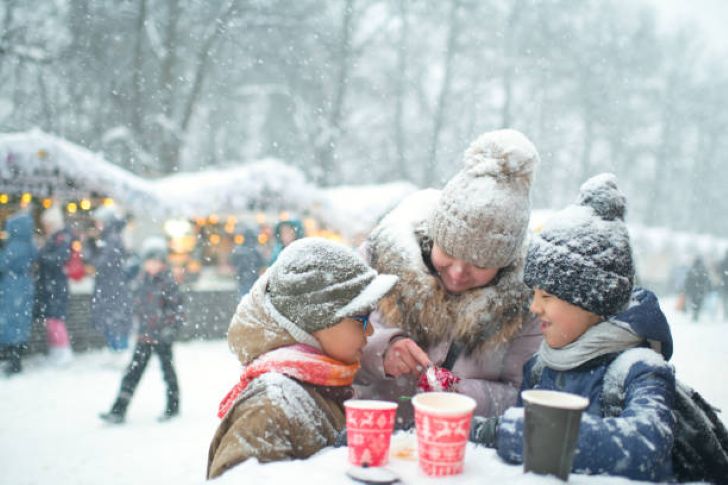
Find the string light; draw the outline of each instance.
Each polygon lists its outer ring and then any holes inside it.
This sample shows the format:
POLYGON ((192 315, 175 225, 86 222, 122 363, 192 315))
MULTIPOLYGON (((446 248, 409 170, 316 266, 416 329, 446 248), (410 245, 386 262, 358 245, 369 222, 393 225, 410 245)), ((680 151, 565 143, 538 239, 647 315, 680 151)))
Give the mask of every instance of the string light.
POLYGON ((245 240, 245 238, 243 235, 239 234, 234 237, 234 241, 236 245, 240 245, 244 244, 245 240))
POLYGON ((209 240, 212 245, 216 245, 220 243, 221 239, 221 237, 217 234, 212 234, 211 236, 210 234, 209 240))
POLYGON ((29 193, 23 193, 21 197, 21 199, 20 203, 21 207, 25 207, 31 203, 32 199, 32 195, 29 193))
POLYGON ((208 219, 209 224, 217 224, 219 221, 219 217, 215 214, 211 214, 208 219))
POLYGON ((0 204, 7 204, 9 199, 8 194, 2 193, 4 194, 0 194, 0 204))
POLYGON ((49 209, 53 204, 53 203, 52 199, 48 198, 46 198, 42 200, 42 205, 44 209, 49 209))
POLYGON ((91 201, 88 199, 82 199, 80 202, 80 208, 85 211, 88 211, 91 207, 91 201))
POLYGON ((77 212, 78 207, 76 203, 75 202, 71 202, 67 204, 67 212, 71 214, 73 214, 77 212))
POLYGON ((103 199, 102 204, 107 207, 115 205, 114 199, 107 197, 103 199))

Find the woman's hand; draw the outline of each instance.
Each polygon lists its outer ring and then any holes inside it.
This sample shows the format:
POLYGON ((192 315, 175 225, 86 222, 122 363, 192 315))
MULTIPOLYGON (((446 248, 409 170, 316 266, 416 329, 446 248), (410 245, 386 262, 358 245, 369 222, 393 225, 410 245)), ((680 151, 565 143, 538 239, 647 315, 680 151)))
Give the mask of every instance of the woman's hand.
POLYGON ((385 373, 390 376, 397 377, 406 374, 420 375, 428 366, 433 365, 426 353, 410 338, 400 338, 391 343, 384 355, 384 360, 383 364, 385 373))

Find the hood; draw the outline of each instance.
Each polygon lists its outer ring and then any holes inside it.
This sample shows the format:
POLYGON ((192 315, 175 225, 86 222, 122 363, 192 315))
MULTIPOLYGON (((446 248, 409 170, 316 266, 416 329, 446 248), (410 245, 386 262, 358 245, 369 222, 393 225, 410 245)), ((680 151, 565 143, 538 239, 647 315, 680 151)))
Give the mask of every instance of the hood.
POLYGON ((278 324, 271 312, 272 305, 266 305, 266 290, 269 272, 259 278, 249 292, 241 299, 230 324, 228 331, 228 344, 231 350, 238 358, 242 365, 247 365, 256 358, 261 355, 277 348, 298 343, 291 334, 278 324))
POLYGON ((670 327, 664 314, 660 308, 656 295, 647 289, 635 288, 632 293, 629 307, 612 318, 628 325, 634 333, 645 339, 669 361, 673 352, 673 345, 670 327))
POLYGON ((378 309, 387 323, 405 330, 421 346, 426 347, 448 339, 456 340, 463 345, 466 355, 480 348, 493 347, 506 343, 519 331, 528 315, 528 304, 531 292, 522 281, 525 245, 515 262, 499 271, 497 279, 486 287, 472 289, 457 295, 448 293, 437 276, 430 271, 423 256, 423 249, 431 242, 429 222, 431 214, 440 196, 440 191, 428 189, 413 194, 402 201, 398 207, 388 214, 371 234, 367 243, 367 256, 374 269, 383 274, 394 274, 400 278, 394 289, 381 300, 378 309))
POLYGON ((26 213, 20 213, 14 215, 7 220, 6 231, 11 238, 19 240, 31 240, 33 235, 34 225, 32 217, 26 213))
POLYGON ((305 233, 304 228, 302 222, 296 219, 289 219, 291 220, 281 221, 277 223, 274 232, 275 238, 277 243, 282 244, 280 237, 280 230, 282 226, 287 226, 291 227, 294 231, 296 235, 296 239, 300 239, 305 237, 305 233))

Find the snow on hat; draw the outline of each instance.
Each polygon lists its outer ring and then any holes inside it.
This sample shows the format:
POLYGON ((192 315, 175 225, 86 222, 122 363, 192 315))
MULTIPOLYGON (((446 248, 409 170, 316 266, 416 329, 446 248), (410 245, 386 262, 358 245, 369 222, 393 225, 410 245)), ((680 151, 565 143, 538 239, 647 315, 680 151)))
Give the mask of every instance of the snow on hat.
POLYGON ((378 302, 397 282, 398 278, 393 275, 379 274, 365 263, 363 259, 351 248, 322 238, 303 238, 292 243, 282 251, 275 263, 270 267, 266 301, 276 322, 288 331, 297 340, 308 344, 311 333, 334 325, 344 318, 368 313, 375 308, 378 302))
POLYGON ((525 238, 530 211, 529 192, 534 168, 539 160, 538 152, 532 143, 521 133, 515 130, 507 129, 484 133, 473 142, 464 154, 464 168, 445 186, 433 216, 432 225, 434 242, 451 256, 467 261, 481 268, 501 268, 509 265, 515 260, 525 238))
POLYGON ((41 218, 41 222, 46 228, 49 234, 52 234, 60 230, 64 227, 64 221, 63 214, 59 206, 56 204, 47 209, 42 213, 41 218))
POLYGON ((627 305, 630 299, 635 271, 629 236, 624 220, 626 197, 620 192, 614 175, 606 173, 591 178, 582 185, 577 202, 557 213, 532 240, 528 250, 524 273, 524 281, 530 288, 539 288, 563 300, 603 317, 607 317, 617 313, 627 305))
POLYGON ((160 236, 153 236, 147 238, 143 241, 140 253, 142 260, 156 259, 164 262, 167 258, 168 250, 166 240, 160 236))

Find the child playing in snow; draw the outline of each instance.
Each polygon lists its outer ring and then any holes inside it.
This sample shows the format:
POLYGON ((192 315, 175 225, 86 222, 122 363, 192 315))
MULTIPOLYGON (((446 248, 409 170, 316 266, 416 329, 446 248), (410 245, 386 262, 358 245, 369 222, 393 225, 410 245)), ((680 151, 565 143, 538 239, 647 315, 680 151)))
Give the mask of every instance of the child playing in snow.
MULTIPOLYGON (((530 243, 523 278, 535 292, 530 310, 539 317, 544 340, 538 352, 525 364, 522 389, 544 389, 568 392, 587 397, 590 403, 582 418, 572 471, 579 473, 619 475, 632 479, 664 481, 672 479, 672 455, 674 418, 672 412, 675 384, 673 368, 665 361, 672 355, 672 340, 669 326, 652 292, 633 288, 634 268, 628 232, 624 223, 625 199, 618 189, 613 174, 602 174, 587 181, 581 188, 578 203, 559 212, 530 243), (605 402, 609 386, 620 386, 624 390, 623 405, 605 402)), ((497 418, 475 418, 470 440, 495 448, 504 460, 515 463, 523 462, 524 415, 520 397, 518 405, 497 418)))
POLYGON ((228 344, 243 365, 240 380, 222 400, 218 414, 222 419, 209 448, 207 478, 214 478, 251 457, 263 462, 307 457, 334 442, 337 435, 345 426, 343 402, 353 396, 352 382, 358 368, 362 350, 373 330, 368 324, 368 314, 397 281, 396 276, 376 274, 351 248, 319 238, 305 238, 293 242, 241 300, 229 328, 228 344))
POLYGON ((173 363, 172 346, 183 317, 181 295, 167 264, 167 249, 165 239, 158 237, 153 237, 145 240, 142 247, 143 270, 140 283, 134 294, 134 310, 139 320, 139 330, 132 360, 125 372, 119 393, 110 411, 100 415, 100 419, 115 424, 124 422, 127 408, 153 352, 159 356, 164 380, 167 385, 167 404, 164 413, 159 417, 159 421, 165 421, 179 415, 179 390, 177 378, 173 363))

